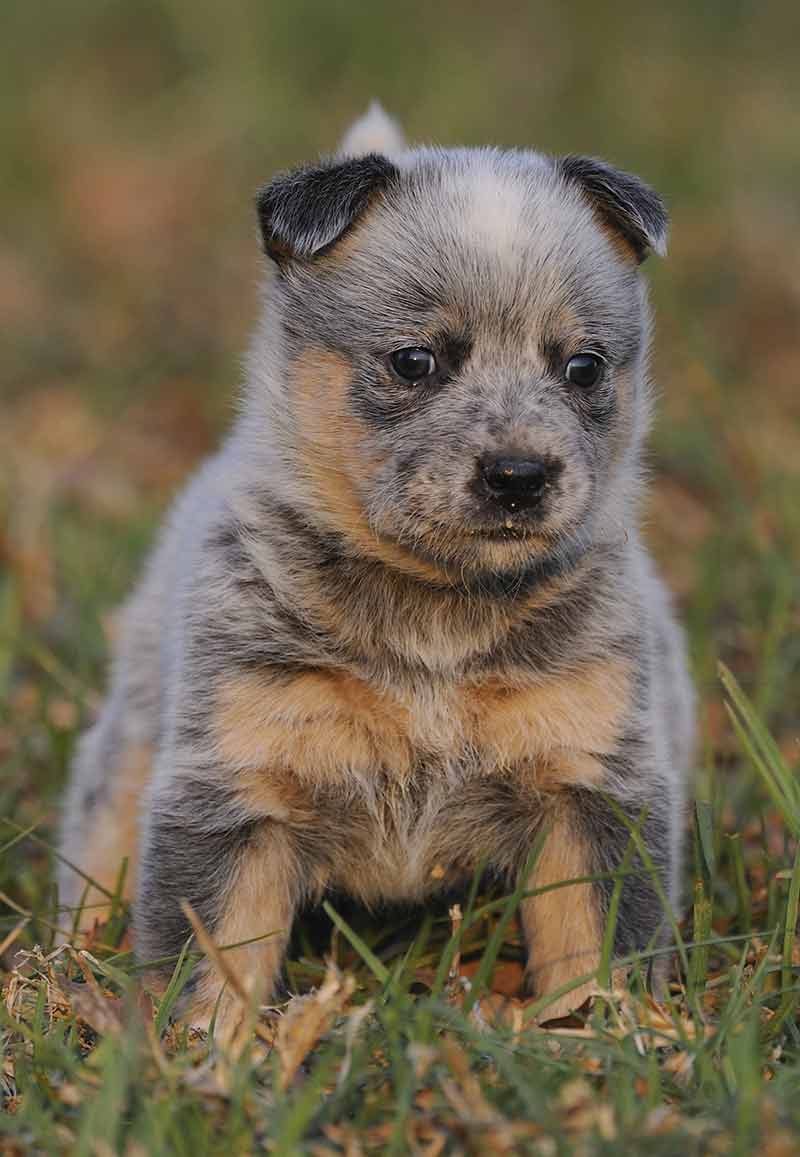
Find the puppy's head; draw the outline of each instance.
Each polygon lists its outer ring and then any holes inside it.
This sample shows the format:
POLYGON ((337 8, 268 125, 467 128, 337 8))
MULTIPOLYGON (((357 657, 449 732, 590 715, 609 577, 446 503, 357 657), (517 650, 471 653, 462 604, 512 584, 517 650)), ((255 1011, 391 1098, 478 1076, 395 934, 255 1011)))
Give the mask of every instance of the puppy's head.
POLYGON ((395 134, 391 157, 378 153, 349 156, 280 176, 259 193, 258 210, 264 248, 276 267, 267 302, 269 319, 251 361, 256 394, 269 394, 271 421, 280 429, 283 458, 273 480, 283 499, 363 553, 429 576, 519 572, 565 558, 613 527, 621 533, 636 486, 636 457, 647 418, 645 371, 648 308, 638 266, 651 249, 664 252, 667 218, 661 199, 638 179, 591 158, 551 158, 530 152, 419 149, 400 152, 395 134))

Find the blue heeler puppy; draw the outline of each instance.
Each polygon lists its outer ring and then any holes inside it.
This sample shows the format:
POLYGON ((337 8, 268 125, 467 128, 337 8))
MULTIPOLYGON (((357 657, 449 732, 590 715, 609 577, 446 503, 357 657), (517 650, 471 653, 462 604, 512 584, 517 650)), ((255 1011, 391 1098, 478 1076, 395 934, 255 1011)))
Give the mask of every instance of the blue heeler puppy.
MULTIPOLYGON (((177 954, 191 932, 179 901, 185 897, 221 946, 279 933, 226 954, 244 987, 270 999, 296 910, 336 887, 364 902, 420 901, 469 877, 481 863, 512 883, 530 860, 537 833, 547 833, 529 889, 617 869, 636 822, 669 896, 677 898, 693 710, 683 640, 637 528, 642 491, 640 456, 650 414, 647 356, 650 321, 640 262, 665 248, 667 217, 660 197, 640 180, 592 158, 480 149, 407 148, 396 126, 376 106, 352 128, 336 158, 280 175, 258 194, 257 209, 267 264, 263 314, 250 351, 241 412, 221 450, 204 465, 177 502, 123 619, 107 701, 78 752, 63 825, 62 854, 109 891, 127 855, 136 952, 144 962, 177 954)), ((596 969, 612 879, 530 895, 521 906, 531 988, 543 995, 596 969)), ((621 897, 614 951, 625 956, 655 939, 664 914, 651 878, 635 858, 621 897)), ((187 1019, 206 1024, 219 1000, 220 1036, 234 1033, 242 1009, 208 964, 185 1002, 187 1019)), ((78 906, 85 881, 66 867, 60 881, 62 902, 78 906)), ((551 1005, 550 1016, 577 1006, 591 988, 587 982, 551 1005)))

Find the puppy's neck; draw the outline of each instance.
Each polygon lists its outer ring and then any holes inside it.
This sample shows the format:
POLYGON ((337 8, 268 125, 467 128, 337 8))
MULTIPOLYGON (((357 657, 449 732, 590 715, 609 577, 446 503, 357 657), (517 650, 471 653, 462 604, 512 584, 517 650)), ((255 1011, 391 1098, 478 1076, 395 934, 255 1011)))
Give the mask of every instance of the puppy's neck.
MULTIPOLYGON (((449 574, 440 570, 415 574, 384 559, 363 556, 345 537, 321 531, 295 510, 263 495, 259 503, 267 532, 250 538, 250 552, 278 599, 307 630, 309 639, 318 640, 320 648, 376 671, 434 672, 446 678, 503 665, 501 656, 521 630, 537 632, 537 620, 574 617, 576 634, 579 629, 578 616, 588 620, 594 599, 585 595, 590 587, 597 595, 595 572, 608 570, 607 561, 599 568, 597 552, 574 541, 514 572, 449 574)), ((320 663, 330 657, 320 653, 320 663)))

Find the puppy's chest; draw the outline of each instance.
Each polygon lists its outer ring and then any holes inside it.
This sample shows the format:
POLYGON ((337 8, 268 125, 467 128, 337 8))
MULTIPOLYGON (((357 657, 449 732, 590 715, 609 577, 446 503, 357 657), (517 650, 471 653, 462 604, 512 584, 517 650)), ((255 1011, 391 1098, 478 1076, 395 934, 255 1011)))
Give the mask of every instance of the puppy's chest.
POLYGON ((321 891, 332 881, 368 901, 380 898, 417 899, 485 863, 509 872, 530 845, 546 794, 571 785, 599 785, 604 771, 598 756, 614 748, 628 710, 630 677, 626 667, 603 660, 557 679, 517 684, 494 676, 477 684, 428 680, 413 688, 381 690, 347 673, 314 670, 287 680, 252 674, 222 685, 213 724, 217 752, 237 782, 239 793, 250 810, 283 822, 294 831, 318 868, 315 886, 321 891))
POLYGON ((277 769, 308 786, 374 793, 379 783, 409 784, 421 767, 438 768, 434 781, 457 783, 493 775, 531 776, 540 789, 546 777, 557 773, 557 765, 613 751, 630 709, 631 673, 625 663, 611 658, 588 663, 576 670, 542 680, 493 675, 477 683, 429 678, 410 686, 386 689, 342 671, 312 670, 288 679, 248 673, 221 684, 215 707, 213 733, 219 753, 229 766, 250 771, 277 769))

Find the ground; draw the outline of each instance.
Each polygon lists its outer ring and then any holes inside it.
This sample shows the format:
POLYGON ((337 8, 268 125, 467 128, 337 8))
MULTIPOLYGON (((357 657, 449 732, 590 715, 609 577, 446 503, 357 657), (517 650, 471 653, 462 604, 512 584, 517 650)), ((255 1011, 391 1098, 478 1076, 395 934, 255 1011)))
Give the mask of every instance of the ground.
POLYGON ((175 0, 78 0, 61 7, 35 1, 0 13, 0 122, 4 141, 0 188, 0 344, 0 917, 6 1110, 0 1117, 0 1153, 283 1153, 794 1154, 800 1121, 800 943, 797 939, 800 813, 800 567, 800 219, 795 187, 800 155, 796 8, 787 4, 494 4, 407 6, 233 3, 209 9, 175 0), (216 951, 199 932, 161 1002, 143 992, 126 940, 124 907, 86 943, 55 949, 52 837, 73 742, 102 695, 114 607, 129 588, 167 501, 224 426, 234 406, 239 356, 256 311, 257 254, 251 191, 275 169, 324 151, 373 95, 381 97, 416 138, 594 152, 645 175, 666 194, 674 221, 668 262, 650 262, 657 319, 654 370, 660 393, 646 531, 689 629, 701 718, 684 912, 675 913, 679 948, 670 958, 671 986, 659 1005, 601 975, 608 991, 572 1023, 537 1028, 534 1008, 516 999, 520 953, 510 900, 479 894, 458 910, 370 917, 334 908, 311 941, 295 940, 288 976, 294 999, 261 1024, 259 1049, 223 1063, 169 1015, 197 951, 216 951))

